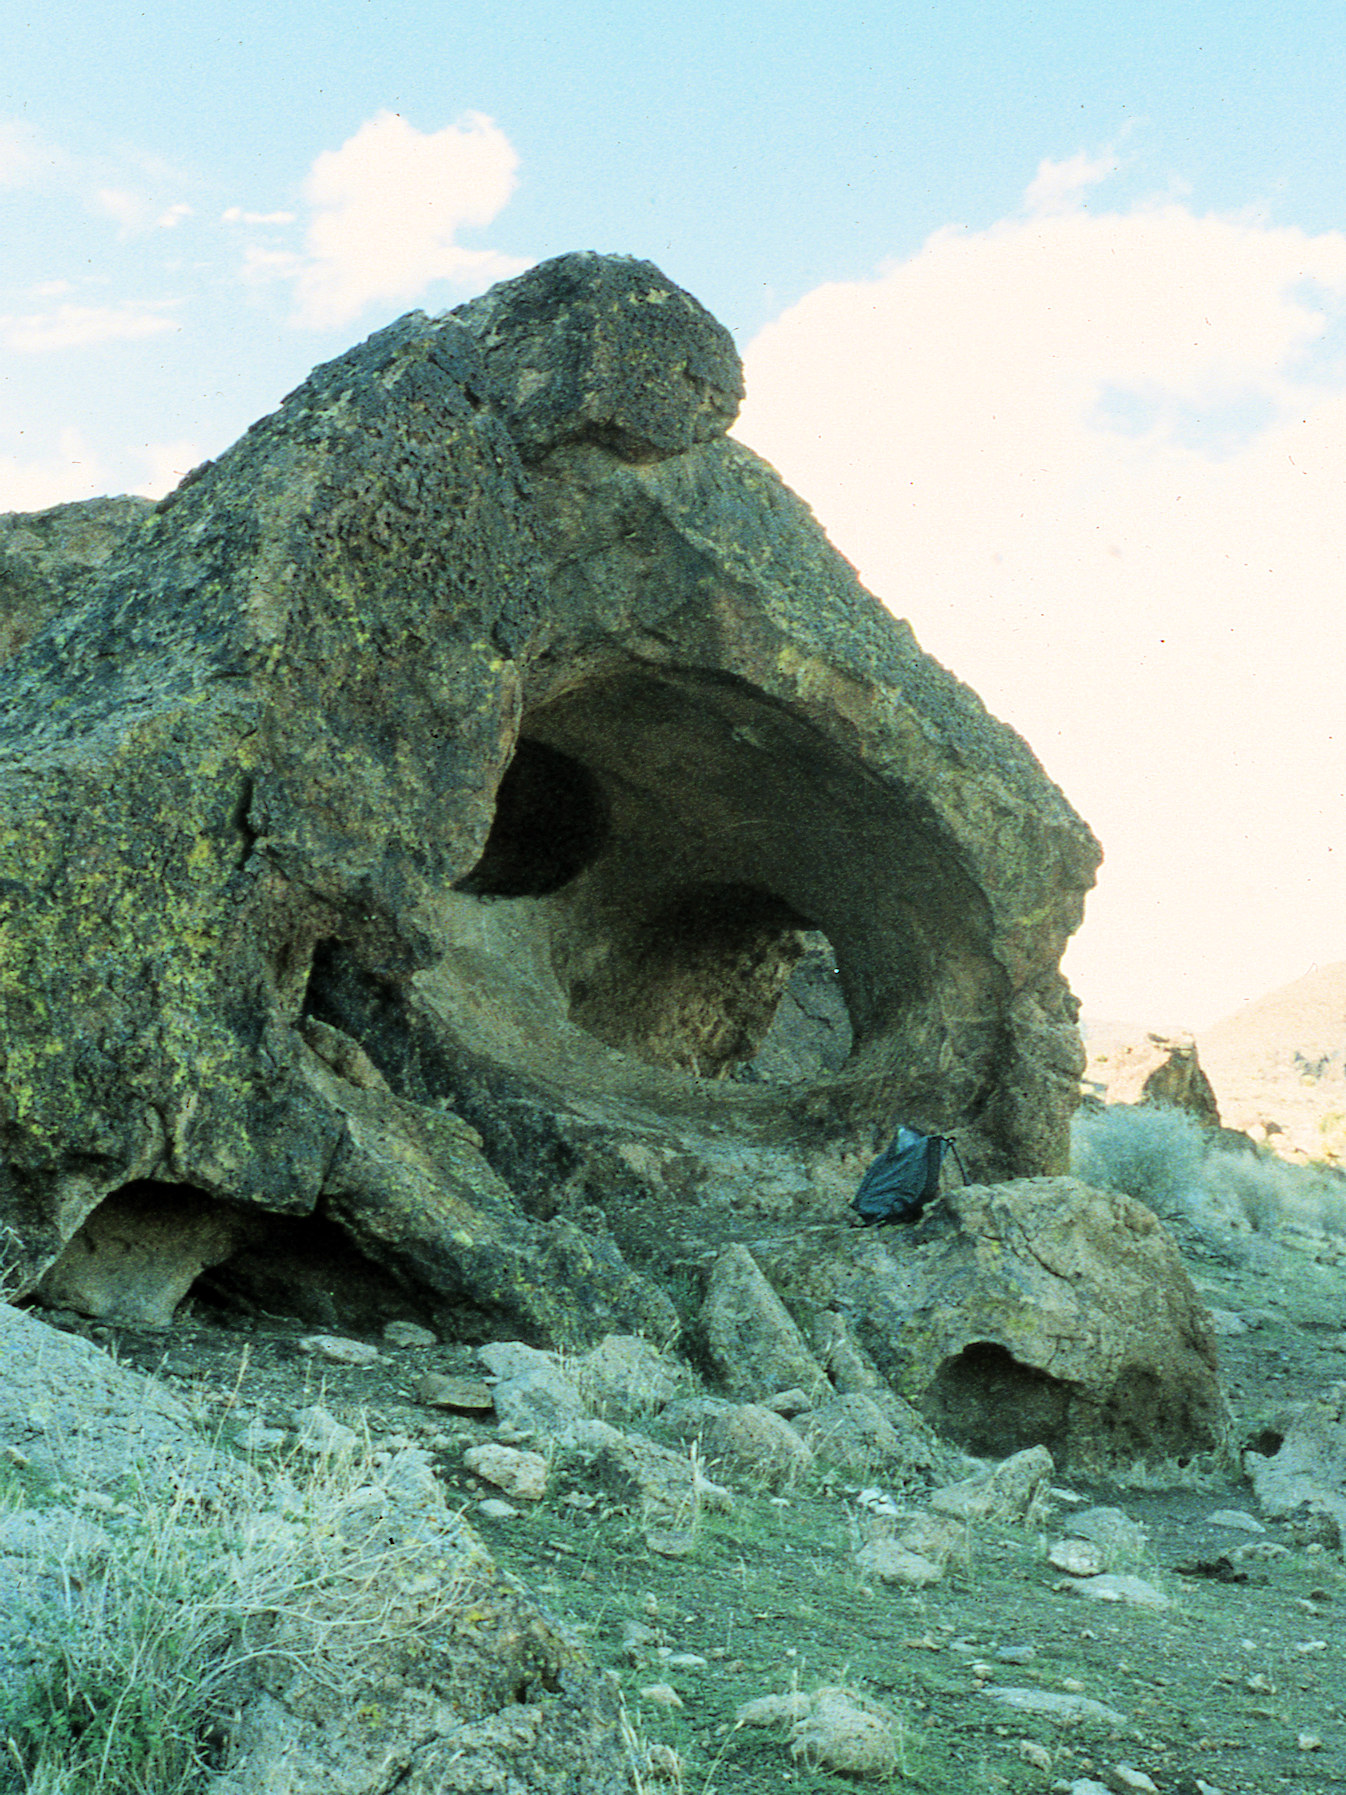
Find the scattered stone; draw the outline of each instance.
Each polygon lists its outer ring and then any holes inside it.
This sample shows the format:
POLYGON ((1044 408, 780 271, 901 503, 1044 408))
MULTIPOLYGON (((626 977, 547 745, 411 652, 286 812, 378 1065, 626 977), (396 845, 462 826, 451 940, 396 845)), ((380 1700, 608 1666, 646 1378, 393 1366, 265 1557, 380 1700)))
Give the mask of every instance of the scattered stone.
POLYGON ((491 1387, 481 1380, 437 1372, 427 1372, 415 1380, 413 1390, 417 1400, 427 1406, 475 1412, 489 1411, 495 1405, 491 1387))
POLYGON ((813 1407, 813 1398, 803 1390, 796 1387, 776 1394, 769 1398, 765 1405, 775 1413, 789 1419, 806 1412, 813 1407))
POLYGON ((885 1491, 877 1487, 873 1487, 860 1490, 855 1499, 857 1506, 863 1508, 873 1515, 887 1517, 897 1516, 902 1510, 885 1491))
POLYGON ((1297 1747, 1301 1752, 1308 1753, 1323 1750, 1323 1742, 1321 1737, 1315 1733, 1307 1731, 1301 1731, 1297 1736, 1297 1747))
POLYGON ((573 1426, 566 1438, 568 1466, 582 1466, 586 1482, 599 1484, 614 1500, 640 1508, 647 1520, 662 1525, 673 1523, 675 1531, 687 1526, 701 1507, 723 1512, 733 1506, 732 1492, 704 1476, 694 1454, 681 1455, 638 1434, 626 1434, 599 1420, 587 1420, 573 1426))
POLYGON ((1114 1562, 1123 1559, 1136 1559, 1144 1555, 1148 1541, 1146 1529, 1115 1507, 1095 1506, 1071 1516, 1069 1524, 1072 1536, 1091 1541, 1103 1549, 1114 1562))
POLYGON ((628 1618, 623 1624, 621 1632, 622 1650, 632 1662, 636 1662, 646 1654, 657 1644, 658 1635, 654 1629, 640 1622, 628 1618))
POLYGON ((644 1536, 647 1547, 654 1554, 673 1560, 685 1559, 693 1554, 696 1544, 695 1534, 691 1528, 664 1528, 652 1527, 646 1529, 644 1536))
POLYGON ((1051 1455, 1045 1447, 1037 1446, 1016 1453, 1001 1463, 977 1475, 936 1491, 929 1501, 930 1509, 970 1522, 1010 1522, 1027 1518, 1043 1495, 1054 1468, 1051 1455))
POLYGON ((737 1725, 788 1725, 791 1756, 806 1768, 861 1778, 893 1776, 900 1764, 901 1723, 890 1710, 869 1698, 839 1686, 826 1686, 806 1695, 799 1691, 783 1697, 766 1697, 739 1707, 736 1718, 737 1725))
POLYGON ((833 1395, 799 1417, 799 1432, 818 1456, 853 1474, 863 1476, 882 1475, 899 1483, 924 1482, 924 1474, 937 1462, 938 1448, 930 1428, 912 1408, 890 1393, 885 1403, 880 1392, 857 1391, 833 1395))
POLYGON ((856 1565, 864 1575, 874 1577, 882 1582, 902 1584, 914 1588, 926 1587, 940 1580, 942 1573, 940 1566, 928 1559, 903 1547, 893 1540, 876 1539, 861 1548, 855 1555, 856 1565))
POLYGON ((658 1706, 673 1709, 681 1709, 685 1705, 676 1690, 665 1681, 644 1687, 639 1691, 641 1698, 658 1706))
POLYGON ((1108 1780, 1115 1795, 1159 1795, 1157 1784, 1146 1774, 1125 1763, 1119 1763, 1108 1773, 1108 1780))
POLYGON ((489 1519, 504 1519, 517 1518, 520 1511, 507 1501, 499 1498, 486 1498, 477 1503, 477 1510, 489 1519))
POLYGON ((608 1335, 574 1364, 574 1380, 587 1411, 618 1426, 659 1412, 671 1403, 688 1381, 685 1367, 640 1337, 632 1335, 608 1335))
POLYGON ((284 1429, 267 1425, 260 1421, 254 1420, 241 1430, 236 1439, 237 1447, 246 1452, 259 1452, 271 1450, 284 1444, 287 1436, 284 1429))
POLYGON ((1031 1662, 1036 1658, 1036 1649, 1030 1644, 999 1647, 994 1654, 998 1661, 1015 1664, 1023 1664, 1031 1662))
MULTIPOLYGON (((1289 1556, 1289 1548, 1280 1542, 1269 1539, 1257 1539, 1234 1548, 1232 1556, 1241 1563, 1252 1562, 1271 1562, 1289 1556)), ((1310 1537, 1322 1540, 1323 1536, 1315 1530, 1310 1537)), ((1300 1529, 1297 1524, 1292 1531, 1299 1535, 1300 1529)), ((1323 1521, 1330 1521, 1330 1517, 1322 1516, 1323 1521)), ((1331 1535, 1332 1542, 1336 1542, 1336 1535, 1331 1535)), ((1308 1543, 1302 1538, 1299 1543, 1308 1543)))
POLYGON ((388 1345, 405 1349, 433 1347, 439 1343, 439 1336, 431 1330, 420 1325, 403 1319, 394 1319, 387 1322, 382 1329, 382 1337, 388 1345))
POLYGON ((981 1692, 1005 1706, 1022 1711, 1040 1713, 1063 1722, 1069 1722, 1085 1718, 1099 1720, 1115 1726, 1125 1725, 1128 1717, 1105 1704, 1082 1695, 1031 1688, 1003 1687, 988 1685, 981 1692))
POLYGON ((1123 1603, 1129 1606, 1155 1610, 1165 1609, 1170 1606, 1169 1598, 1153 1585, 1139 1577, 1117 1574, 1105 1574, 1081 1579, 1071 1585, 1071 1592, 1092 1600, 1123 1603))
POLYGON ((646 1745, 644 1752, 648 1776, 653 1780, 668 1782, 674 1785, 675 1790, 681 1791, 684 1786, 686 1766, 675 1749, 663 1743, 656 1742, 646 1745))
POLYGON ((782 1390, 801 1389, 813 1397, 829 1388, 826 1375, 810 1351, 795 1322, 745 1246, 736 1242, 723 1251, 711 1269, 700 1316, 700 1325, 709 1362, 731 1396, 750 1401, 765 1401, 782 1390))
POLYGON ((1249 1332, 1248 1323, 1238 1314, 1229 1310, 1211 1308, 1207 1311, 1213 1331, 1218 1338, 1233 1338, 1249 1332))
POLYGON ((357 1366, 366 1366, 379 1362, 381 1355, 378 1348, 371 1343, 333 1335, 317 1334, 302 1337, 298 1342, 299 1351, 320 1356, 334 1362, 357 1366))
POLYGON ((1094 1577, 1105 1570, 1105 1555, 1099 1546, 1090 1540, 1066 1538, 1053 1545, 1048 1552, 1048 1561, 1054 1568, 1074 1577, 1094 1577))
POLYGON ((738 1726, 792 1724, 808 1713, 813 1698, 802 1691, 794 1690, 787 1694, 761 1697, 740 1706, 736 1713, 735 1722, 738 1726))
POLYGON ((686 1441, 697 1440, 708 1463, 722 1467, 760 1488, 777 1490, 792 1487, 813 1465, 815 1453, 789 1422, 763 1405, 692 1400, 674 1405, 664 1413, 675 1437, 686 1441))
POLYGON ((703 1669, 709 1667, 707 1658, 699 1654, 690 1652, 669 1652, 665 1660, 670 1669, 703 1669))
POLYGON ((955 1557, 965 1563, 970 1562, 972 1551, 972 1534, 967 1524, 953 1517, 922 1510, 899 1526, 897 1536, 900 1544, 910 1551, 931 1560, 942 1568, 955 1557))
POLYGON ((359 1442, 359 1437, 353 1429, 336 1421, 326 1409, 318 1404, 295 1412, 293 1419, 298 1432, 297 1443, 300 1448, 316 1455, 336 1455, 353 1451, 359 1442))
POLYGON ((495 1376, 493 1400, 497 1416, 520 1435, 531 1435, 550 1441, 562 1438, 587 1413, 575 1380, 564 1371, 556 1355, 516 1342, 501 1342, 479 1347, 477 1356, 495 1376))
POLYGON ((1242 1510, 1223 1509, 1212 1512, 1207 1518, 1207 1525, 1234 1528, 1257 1534, 1264 1534, 1266 1530, 1265 1526, 1253 1516, 1242 1510))
POLYGON ((1023 1739, 1018 1743, 1018 1755, 1022 1761, 1045 1773, 1051 1770, 1053 1761, 1052 1754, 1045 1747, 1034 1741, 1023 1739))
POLYGON ((547 1463, 541 1454, 491 1442, 469 1447, 462 1457, 465 1467, 474 1474, 504 1490, 506 1495, 529 1501, 538 1501, 546 1494, 547 1478, 547 1463))

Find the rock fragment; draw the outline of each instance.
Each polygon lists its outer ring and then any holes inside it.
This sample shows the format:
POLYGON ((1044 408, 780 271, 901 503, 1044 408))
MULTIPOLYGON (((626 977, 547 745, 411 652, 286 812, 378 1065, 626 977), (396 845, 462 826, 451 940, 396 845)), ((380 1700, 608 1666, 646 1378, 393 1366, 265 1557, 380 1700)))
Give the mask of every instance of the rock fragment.
POLYGON ((541 1454, 489 1442, 471 1447, 463 1454, 463 1463, 469 1471, 502 1489, 506 1495, 520 1500, 539 1501, 545 1495, 547 1486, 547 1462, 541 1454))

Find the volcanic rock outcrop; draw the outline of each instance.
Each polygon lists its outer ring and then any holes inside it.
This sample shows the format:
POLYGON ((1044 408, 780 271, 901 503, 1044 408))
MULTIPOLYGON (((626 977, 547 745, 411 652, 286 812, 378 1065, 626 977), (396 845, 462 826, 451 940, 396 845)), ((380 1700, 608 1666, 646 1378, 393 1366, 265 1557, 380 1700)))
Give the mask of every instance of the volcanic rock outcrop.
POLYGON ((380 1302, 472 1338, 499 1333, 553 1343, 676 1326, 654 1272, 709 1218, 835 1210, 893 1117, 956 1135, 971 1176, 994 1179, 1063 1170, 1082 1056, 1059 959, 1095 872, 1097 844, 1025 746, 870 596, 771 468, 727 435, 742 387, 728 333, 647 262, 575 254, 541 266, 443 318, 412 313, 326 366, 144 518, 133 504, 110 516, 100 565, 24 551, 55 528, 9 520, 4 573, 37 631, 0 667, 0 1212, 22 1288, 79 1289, 79 1266, 127 1239, 117 1214, 185 1218, 175 1265, 217 1263, 212 1277, 358 1321, 350 1258, 378 1267, 380 1302), (798 966, 810 977, 787 1053, 771 1037, 798 966))
POLYGON ((933 1228, 866 1231, 860 1238, 819 1228, 753 1246, 762 1271, 796 1318, 832 1355, 837 1339, 850 1337, 891 1389, 911 1401, 941 1434, 978 1454, 999 1459, 1030 1446, 1046 1445, 1058 1464, 1085 1471, 1189 1459, 1197 1454, 1222 1463, 1230 1453, 1230 1415, 1221 1387, 1214 1330, 1172 1239, 1148 1208, 1121 1194, 1091 1188, 1071 1178, 1050 1177, 950 1190, 933 1228))

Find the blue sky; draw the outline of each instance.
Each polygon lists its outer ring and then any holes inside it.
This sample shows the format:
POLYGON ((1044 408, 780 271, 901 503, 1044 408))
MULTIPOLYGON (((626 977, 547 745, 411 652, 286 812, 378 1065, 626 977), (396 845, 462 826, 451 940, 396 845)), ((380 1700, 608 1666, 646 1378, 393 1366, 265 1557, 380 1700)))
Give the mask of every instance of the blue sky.
POLYGON ((1068 969, 1090 1012, 1195 1027, 1346 951, 1346 785, 1333 677, 1342 666, 1346 525, 1346 39, 1335 4, 979 5, 738 4, 385 4, 362 0, 162 7, 10 1, 0 98, 0 509, 30 509, 101 491, 161 491, 275 405, 314 365, 413 306, 441 310, 540 258, 578 247, 649 256, 729 324, 746 355, 750 398, 739 433, 783 470, 877 592, 1032 745, 1103 839, 1109 862, 1068 969))

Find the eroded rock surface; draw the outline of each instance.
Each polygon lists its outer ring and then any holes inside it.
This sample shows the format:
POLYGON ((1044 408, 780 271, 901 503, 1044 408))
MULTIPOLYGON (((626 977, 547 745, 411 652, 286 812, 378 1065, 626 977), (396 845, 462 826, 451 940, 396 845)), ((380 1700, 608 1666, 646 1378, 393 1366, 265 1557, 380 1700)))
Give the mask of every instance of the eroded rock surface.
POLYGON ((25 1289, 48 1272, 74 1304, 78 1230, 118 1192, 153 1208, 186 1196, 202 1231, 211 1203, 270 1217, 275 1250, 252 1234, 213 1275, 266 1293, 292 1282, 325 1327, 351 1318, 337 1295, 328 1314, 305 1264, 338 1235, 377 1269, 381 1307, 467 1337, 586 1343, 614 1330, 670 1338, 678 1320, 655 1278, 710 1215, 793 1216, 843 1205, 863 1154, 894 1115, 957 1136, 973 1175, 999 1178, 1061 1169, 1081 1063, 1074 1004, 1057 966, 1098 860, 1093 838, 1023 745, 874 601, 770 467, 726 435, 742 383, 727 333, 648 263, 583 255, 548 263, 439 320, 413 313, 325 367, 145 518, 129 512, 42 629, 0 669, 0 1207, 25 1289), (801 960, 825 1047, 761 1053, 801 960))
POLYGON ((1229 1424, 1213 1329, 1174 1243, 1151 1212, 1129 1198, 1063 1178, 1041 1178, 947 1192, 944 1213, 917 1234, 898 1229, 845 1234, 818 1228, 809 1236, 753 1245, 756 1259, 798 1318, 844 1316, 891 1386, 915 1404, 941 1434, 988 1458, 1046 1445, 1058 1462, 1082 1470, 1188 1460, 1200 1453, 1222 1462, 1229 1452, 1229 1424))

